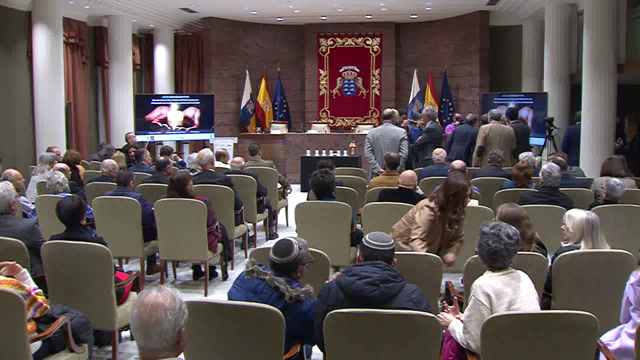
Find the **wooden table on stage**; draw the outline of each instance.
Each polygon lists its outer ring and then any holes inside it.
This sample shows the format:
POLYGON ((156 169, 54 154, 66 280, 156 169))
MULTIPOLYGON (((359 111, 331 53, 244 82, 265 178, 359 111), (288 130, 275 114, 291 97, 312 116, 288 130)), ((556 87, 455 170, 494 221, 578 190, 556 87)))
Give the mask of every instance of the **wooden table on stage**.
POLYGON ((290 182, 296 184, 300 184, 300 157, 305 155, 308 148, 313 154, 317 148, 321 153, 324 148, 328 154, 330 149, 343 151, 348 148, 351 141, 355 141, 357 147, 356 154, 362 157, 362 161, 363 169, 368 172, 368 165, 364 156, 364 145, 366 134, 339 133, 321 134, 291 133, 274 135, 270 134, 265 134, 243 133, 238 136, 238 143, 235 148, 234 153, 249 160, 248 145, 255 142, 260 144, 262 149, 264 159, 273 160, 279 172, 285 175, 290 182))

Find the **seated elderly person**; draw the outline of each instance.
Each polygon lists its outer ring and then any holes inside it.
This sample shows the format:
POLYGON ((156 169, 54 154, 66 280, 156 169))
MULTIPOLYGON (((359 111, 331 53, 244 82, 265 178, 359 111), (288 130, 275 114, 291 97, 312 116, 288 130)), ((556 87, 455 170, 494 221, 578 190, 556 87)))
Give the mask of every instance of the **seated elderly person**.
POLYGON ((524 152, 519 155, 519 161, 524 161, 528 163, 532 170, 532 176, 535 177, 539 177, 540 169, 540 168, 536 166, 536 158, 535 156, 532 152, 528 151, 524 152))
MULTIPOLYGON (((456 299, 452 307, 445 306, 445 312, 439 314, 438 318, 442 327, 450 331, 444 336, 451 336, 460 346, 469 351, 481 354, 481 329, 484 321, 492 315, 515 311, 528 312, 540 310, 538 294, 528 275, 521 271, 510 268, 520 247, 520 234, 514 227, 502 222, 485 222, 481 227, 477 247, 477 253, 481 260, 488 270, 473 283, 468 305, 463 315, 460 311, 456 299)), ((444 357, 451 356, 445 353, 444 357)))
POLYGON ((502 165, 504 162, 504 152, 501 150, 491 150, 488 155, 488 166, 477 170, 473 173, 473 178, 488 177, 496 177, 500 178, 511 179, 511 175, 502 169, 502 165))
POLYGON ((398 169, 400 166, 401 158, 399 154, 394 152, 387 152, 384 156, 384 173, 371 179, 368 188, 369 190, 378 187, 398 187, 398 180, 399 176, 398 169))
POLYGON ((597 200, 602 200, 603 196, 603 189, 606 181, 611 178, 616 178, 623 182, 625 189, 637 189, 637 185, 628 167, 626 158, 621 155, 614 155, 606 159, 601 166, 600 176, 594 179, 591 189, 595 194, 597 200))
POLYGON ((572 209, 574 205, 572 200, 565 194, 560 191, 561 172, 559 166, 553 163, 548 163, 541 168, 540 177, 541 186, 539 190, 534 192, 526 192, 521 195, 519 205, 555 205, 560 206, 568 210, 572 209))
POLYGON ((172 174, 172 160, 165 156, 160 156, 156 161, 156 172, 152 175, 143 179, 141 184, 162 184, 169 185, 169 178, 172 174))
POLYGON ((179 156, 175 151, 174 148, 168 145, 165 145, 160 148, 159 152, 159 156, 162 157, 166 157, 170 159, 173 163, 173 166, 175 166, 180 169, 185 169, 186 165, 186 162, 182 159, 179 156))
POLYGON ((37 183, 42 181, 46 181, 50 174, 54 166, 57 162, 56 158, 56 154, 51 152, 45 152, 38 157, 38 163, 31 176, 25 195, 30 202, 35 203, 35 199, 37 195, 37 183))
POLYGON ((152 163, 152 159, 150 154, 148 150, 142 148, 135 151, 135 159, 136 163, 134 165, 130 166, 128 170, 132 172, 139 172, 146 173, 151 175, 155 175, 155 170, 150 167, 152 163))
POLYGON ((230 157, 228 152, 226 149, 222 148, 223 149, 218 149, 215 153, 215 162, 214 167, 217 168, 231 169, 231 167, 229 163, 230 157))
POLYGON ((554 155, 549 157, 549 161, 559 166, 561 173, 561 179, 559 187, 562 188, 582 188, 587 189, 589 188, 587 182, 581 179, 579 179, 575 176, 569 173, 569 168, 566 159, 558 155, 554 155))
POLYGON ((101 162, 107 159, 111 159, 111 157, 115 154, 116 150, 115 150, 114 146, 108 143, 100 143, 97 148, 97 152, 91 155, 90 159, 88 160, 93 161, 101 162))
MULTIPOLYGON (((47 180, 47 188, 51 194, 69 197, 74 195, 70 193, 68 181, 64 174, 58 171, 53 171, 47 180)), ((87 206, 85 214, 85 219, 87 224, 94 224, 94 218, 93 211, 91 207, 87 206)))
POLYGON ((111 159, 107 159, 101 162, 101 175, 90 180, 87 183, 99 182, 116 183, 116 177, 119 171, 119 167, 116 161, 111 159))
POLYGON ((618 204, 619 200, 625 192, 626 188, 625 183, 621 180, 617 178, 610 178, 606 180, 606 181, 602 190, 602 200, 597 200, 589 205, 588 210, 590 210, 598 206, 607 205, 618 204))
POLYGON ((188 170, 192 176, 197 174, 202 171, 202 167, 198 164, 197 159, 197 153, 192 153, 187 156, 186 163, 186 170, 188 170))
POLYGON ((398 189, 386 189, 381 191, 378 198, 378 202, 395 202, 404 203, 412 205, 415 205, 419 202, 425 199, 425 196, 416 192, 417 188, 417 174, 412 170, 405 170, 399 177, 398 189))
POLYGON ((64 163, 58 163, 53 166, 53 171, 59 171, 67 178, 69 187, 70 193, 80 196, 83 200, 87 201, 86 193, 83 185, 82 187, 75 181, 70 179, 73 174, 70 167, 64 163))
POLYGON ((444 149, 440 148, 436 148, 432 153, 433 164, 422 169, 418 175, 418 184, 423 178, 434 177, 444 177, 448 176, 449 169, 449 165, 447 161, 447 153, 444 149))
POLYGON ((20 203, 22 207, 22 217, 32 219, 36 220, 37 216, 35 209, 35 204, 31 202, 23 195, 25 191, 25 179, 18 170, 12 169, 6 169, 2 174, 0 181, 7 181, 11 183, 19 195, 20 203))

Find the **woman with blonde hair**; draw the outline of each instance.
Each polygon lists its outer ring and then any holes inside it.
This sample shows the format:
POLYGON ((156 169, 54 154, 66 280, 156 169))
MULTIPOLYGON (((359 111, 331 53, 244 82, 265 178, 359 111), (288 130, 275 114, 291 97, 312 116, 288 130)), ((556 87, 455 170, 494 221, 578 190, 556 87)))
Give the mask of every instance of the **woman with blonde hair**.
POLYGON ((535 230, 534 226, 525 210, 520 206, 514 203, 507 203, 502 205, 497 209, 496 220, 504 222, 513 226, 519 231, 521 238, 521 245, 519 251, 528 252, 536 252, 546 257, 548 254, 546 247, 535 230))

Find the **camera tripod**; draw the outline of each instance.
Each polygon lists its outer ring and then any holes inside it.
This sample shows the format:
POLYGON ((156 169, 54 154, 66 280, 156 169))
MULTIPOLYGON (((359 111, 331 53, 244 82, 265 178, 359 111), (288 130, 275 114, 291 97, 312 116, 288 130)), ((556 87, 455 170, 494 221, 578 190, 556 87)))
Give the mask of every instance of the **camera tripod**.
POLYGON ((559 151, 557 145, 554 134, 553 133, 558 129, 555 127, 547 127, 546 131, 545 144, 547 155, 551 153, 552 147, 553 146, 554 153, 559 151))

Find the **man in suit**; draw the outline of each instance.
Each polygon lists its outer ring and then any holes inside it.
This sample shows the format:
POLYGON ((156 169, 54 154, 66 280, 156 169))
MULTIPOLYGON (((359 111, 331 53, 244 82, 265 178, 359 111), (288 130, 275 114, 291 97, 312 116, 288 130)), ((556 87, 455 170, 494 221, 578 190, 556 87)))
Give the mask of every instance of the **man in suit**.
POLYGON ((6 181, 10 182, 18 193, 20 202, 22 209, 22 216, 33 220, 37 220, 37 214, 35 208, 35 204, 30 202, 23 194, 25 193, 25 179, 18 170, 12 169, 6 169, 2 174, 0 181, 6 181))
POLYGON ((477 170, 473 173, 473 178, 488 177, 496 177, 508 179, 511 179, 511 174, 507 173, 502 169, 502 165, 504 160, 504 154, 502 150, 494 150, 489 153, 488 158, 488 166, 477 170))
POLYGON ((127 170, 133 172, 137 172, 146 173, 151 175, 155 175, 155 170, 149 166, 152 164, 152 159, 150 154, 148 150, 142 148, 135 151, 135 157, 136 163, 127 170))
MULTIPOLYGON (((262 159, 262 153, 260 144, 256 143, 249 144, 248 150, 251 157, 249 161, 247 161, 247 167, 267 167, 275 169, 277 172, 277 168, 272 160, 268 160, 262 159)), ((288 195, 291 191, 291 187, 289 181, 278 171, 278 182, 282 187, 282 192, 279 197, 281 199, 285 198, 287 193, 288 195)))
MULTIPOLYGON (((141 218, 143 230, 143 241, 146 242, 152 241, 157 239, 157 231, 153 205, 147 202, 143 195, 134 192, 135 187, 133 171, 120 171, 116 178, 117 188, 113 191, 105 192, 105 196, 117 196, 133 198, 138 201, 141 207, 141 218)), ((157 273, 161 270, 159 265, 156 264, 156 253, 147 257, 147 275, 151 275, 157 273)))
POLYGON ((502 113, 498 109, 494 109, 489 112, 489 116, 492 121, 488 124, 482 126, 479 131, 476 143, 474 166, 479 167, 484 167, 488 166, 488 154, 493 150, 502 150, 505 158, 504 165, 508 167, 513 165, 515 159, 516 139, 513 129, 500 123, 502 117, 502 113))
POLYGON ((370 178, 384 174, 384 157, 386 153, 391 152, 398 153, 401 159, 400 163, 403 165, 408 155, 408 139, 406 131, 394 125, 394 120, 396 116, 396 110, 387 108, 383 111, 382 118, 383 124, 369 131, 366 137, 364 150, 365 156, 369 166, 370 174, 370 178))
POLYGON ((586 181, 577 178, 569 173, 569 167, 566 160, 562 157, 557 155, 553 155, 549 157, 549 161, 559 166, 561 171, 561 177, 560 188, 579 188, 590 189, 586 181))
POLYGON ((166 156, 160 156, 156 161, 156 172, 151 176, 147 177, 142 180, 142 184, 169 184, 169 179, 171 175, 172 165, 173 162, 166 156))
POLYGON ((416 192, 417 186, 417 174, 412 170, 406 170, 399 176, 398 187, 397 189, 386 189, 381 191, 379 195, 378 202, 393 202, 404 203, 412 205, 415 205, 426 197, 416 192))
POLYGON ((160 148, 159 152, 159 156, 163 156, 167 157, 173 162, 171 166, 175 166, 180 169, 185 169, 186 167, 186 162, 178 156, 178 155, 172 147, 168 145, 165 145, 160 148))
POLYGON ((569 166, 579 166, 580 154, 581 130, 581 114, 579 111, 576 115, 576 124, 568 127, 565 132, 561 145, 561 151, 567 154, 568 158, 568 162, 569 166))
POLYGON ((559 166, 553 163, 549 163, 542 167, 540 174, 541 187, 538 191, 522 193, 519 204, 522 205, 557 205, 569 210, 573 208, 573 201, 565 194, 560 191, 561 172, 559 166))
POLYGON ((506 114, 507 117, 510 122, 510 127, 513 129, 516 140, 516 149, 515 158, 517 159, 521 153, 531 151, 530 140, 530 129, 526 122, 519 119, 519 113, 517 109, 512 107, 512 108, 507 109, 506 114))
POLYGON ((397 170, 400 166, 400 157, 398 153, 388 152, 384 158, 385 171, 382 175, 372 178, 368 186, 368 190, 378 187, 398 187, 398 182, 399 174, 397 170))
POLYGON ((45 240, 35 220, 19 217, 21 209, 19 195, 12 184, 8 181, 2 181, 0 184, 0 236, 18 239, 24 243, 29 253, 30 261, 30 272, 32 276, 42 275, 44 273, 40 251, 45 240))
POLYGON ((423 131, 422 136, 410 147, 414 158, 414 167, 426 167, 433 164, 432 156, 433 150, 442 146, 442 128, 437 122, 437 111, 432 107, 425 107, 421 115, 423 122, 427 124, 423 131))
POLYGON ((418 179, 418 184, 423 178, 436 177, 447 177, 449 170, 449 165, 447 162, 447 153, 444 149, 440 148, 436 148, 432 153, 432 159, 434 164, 426 167, 421 170, 418 179))
POLYGON ((101 182, 116 183, 116 177, 119 170, 118 165, 115 161, 111 159, 106 159, 101 164, 101 175, 92 179, 88 181, 88 183, 101 182))
POLYGON ((470 165, 473 152, 473 145, 475 145, 475 140, 477 136, 477 129, 474 129, 473 125, 478 121, 477 115, 469 114, 466 119, 461 119, 460 125, 456 126, 455 129, 447 141, 447 148, 446 148, 450 161, 461 160, 470 165))

